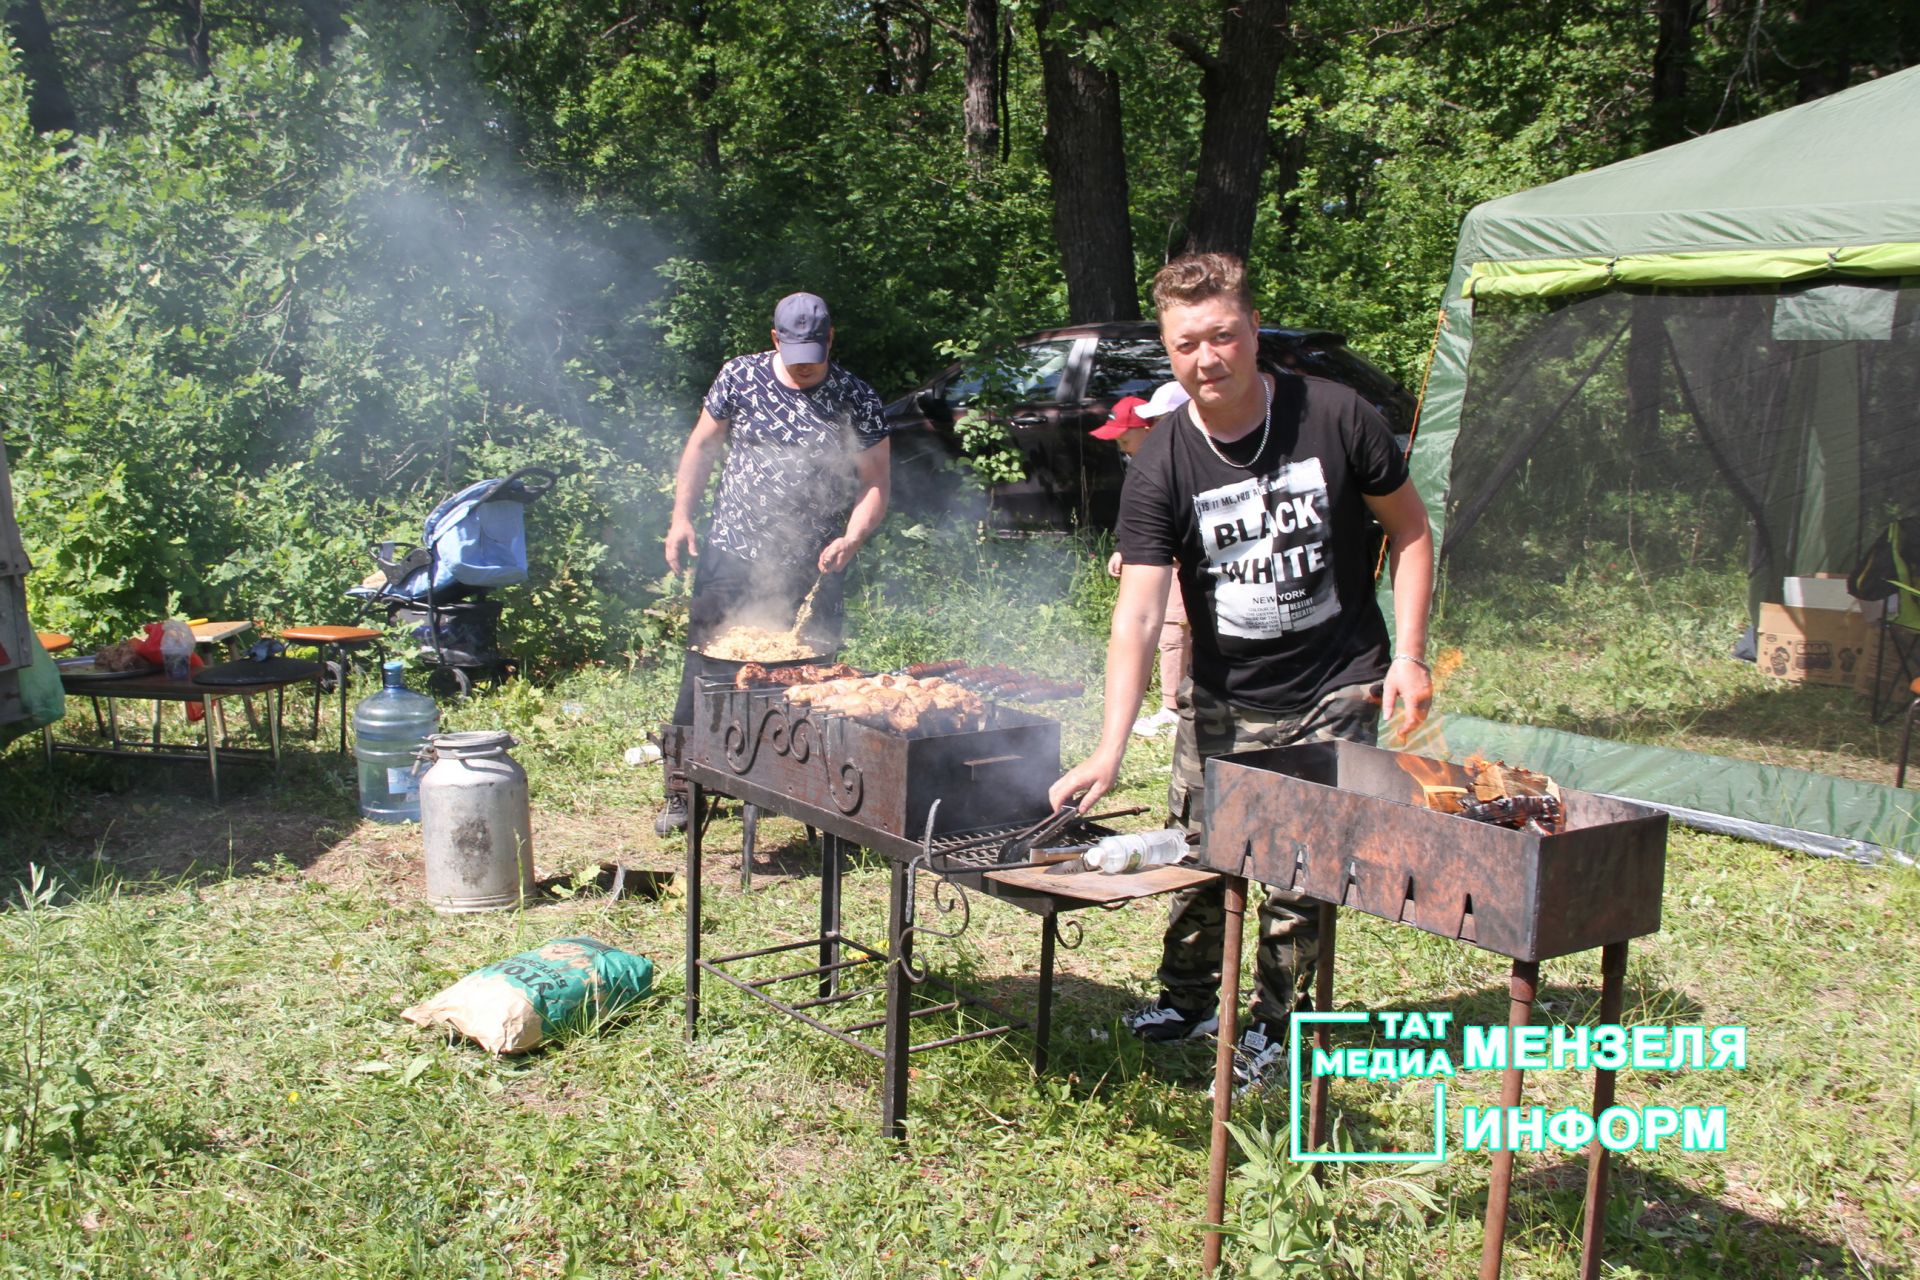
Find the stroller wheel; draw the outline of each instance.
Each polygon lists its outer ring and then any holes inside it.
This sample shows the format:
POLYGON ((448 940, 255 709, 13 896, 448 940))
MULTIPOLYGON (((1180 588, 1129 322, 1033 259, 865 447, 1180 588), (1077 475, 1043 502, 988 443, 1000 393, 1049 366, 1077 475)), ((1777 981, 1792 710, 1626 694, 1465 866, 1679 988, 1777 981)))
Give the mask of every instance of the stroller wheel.
POLYGON ((449 666, 437 666, 432 668, 429 678, 429 689, 436 696, 463 699, 471 693, 473 686, 472 679, 463 668, 449 666))

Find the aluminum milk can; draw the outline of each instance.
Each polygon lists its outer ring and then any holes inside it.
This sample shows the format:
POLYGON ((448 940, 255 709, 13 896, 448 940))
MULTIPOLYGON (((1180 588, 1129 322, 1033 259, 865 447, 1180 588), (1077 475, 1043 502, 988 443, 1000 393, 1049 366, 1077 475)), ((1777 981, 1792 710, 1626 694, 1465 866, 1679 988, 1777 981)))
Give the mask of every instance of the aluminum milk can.
POLYGON ((432 734, 427 749, 435 761, 420 780, 419 794, 425 851, 426 899, 438 912, 459 913, 510 908, 533 899, 536 890, 531 843, 528 783, 524 771, 507 753, 516 741, 504 730, 432 734))

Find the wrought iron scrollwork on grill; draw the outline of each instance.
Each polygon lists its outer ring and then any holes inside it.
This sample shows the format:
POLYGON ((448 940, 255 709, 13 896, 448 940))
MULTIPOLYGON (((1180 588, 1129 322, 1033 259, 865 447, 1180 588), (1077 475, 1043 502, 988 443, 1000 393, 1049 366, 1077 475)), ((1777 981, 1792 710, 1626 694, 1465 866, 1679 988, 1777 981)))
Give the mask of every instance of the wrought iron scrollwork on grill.
POLYGON ((860 810, 864 797, 864 774, 859 764, 846 756, 844 732, 836 732, 840 722, 831 720, 824 726, 806 711, 794 708, 783 696, 768 696, 746 693, 726 698, 728 717, 722 733, 723 757, 728 768, 739 777, 751 774, 763 746, 803 766, 818 756, 832 801, 841 812, 852 816, 860 810))
POLYGON ((917 915, 917 887, 920 871, 934 871, 934 834, 941 801, 935 799, 929 810, 924 831, 921 850, 907 865, 904 914, 899 961, 904 977, 917 984, 927 981, 928 971, 915 965, 911 959, 913 942, 922 936, 950 940, 960 938, 970 925, 970 904, 965 887, 936 874, 934 879, 933 904, 942 915, 960 914, 957 926, 949 930, 938 930, 919 925, 917 915))

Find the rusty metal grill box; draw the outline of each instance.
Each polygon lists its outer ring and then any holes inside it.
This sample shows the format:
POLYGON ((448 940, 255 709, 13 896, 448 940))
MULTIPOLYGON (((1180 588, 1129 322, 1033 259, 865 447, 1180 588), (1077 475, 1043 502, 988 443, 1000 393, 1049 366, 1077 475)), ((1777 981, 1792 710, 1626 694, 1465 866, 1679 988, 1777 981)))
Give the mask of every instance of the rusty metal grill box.
POLYGON ((1538 834, 1476 822, 1425 807, 1420 784, 1468 786, 1470 776, 1458 765, 1338 740, 1245 752, 1210 759, 1206 767, 1207 843, 1201 859, 1207 866, 1472 944, 1520 960, 1541 960, 1659 931, 1667 830, 1666 814, 1608 797, 1563 788, 1564 827, 1555 834, 1538 834))
POLYGON ((1030 819, 1048 811, 1047 788, 1061 772, 1059 722, 1002 706, 991 706, 988 728, 972 732, 909 736, 786 702, 785 689, 738 689, 726 684, 701 687, 688 749, 690 758, 716 771, 750 781, 828 813, 838 813, 880 832, 912 840, 922 839, 933 802, 940 801, 935 835, 1030 819))

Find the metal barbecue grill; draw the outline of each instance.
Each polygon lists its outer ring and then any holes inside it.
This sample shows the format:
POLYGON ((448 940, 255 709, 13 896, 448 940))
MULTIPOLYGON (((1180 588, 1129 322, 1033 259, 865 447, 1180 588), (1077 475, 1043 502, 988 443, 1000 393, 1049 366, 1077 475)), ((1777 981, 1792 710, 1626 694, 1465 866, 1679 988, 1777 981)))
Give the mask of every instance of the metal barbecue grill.
MULTIPOLYGON (((762 1003, 883 1061, 881 1124, 889 1136, 904 1137, 909 1055, 967 1041, 1001 1036, 1030 1025, 942 981, 914 963, 917 941, 961 937, 970 919, 969 891, 983 892, 1040 916, 1039 983, 1033 1022, 1035 1070, 1047 1069, 1055 949, 1078 945, 1077 926, 1063 939, 1057 915, 1099 901, 1075 891, 1075 876, 1044 888, 999 878, 1019 869, 1000 860, 1002 848, 1049 812, 1045 789, 1060 772, 1058 722, 997 706, 986 729, 911 737, 785 702, 784 689, 702 688, 686 763, 694 814, 701 814, 709 789, 805 823, 821 831, 822 881, 819 936, 720 956, 700 955, 702 823, 688 827, 686 1021, 688 1037, 697 1036, 703 975, 712 975, 762 1003), (888 937, 884 951, 842 934, 841 887, 847 846, 866 847, 890 862, 888 937), (977 1024, 920 1044, 911 1042, 915 1020, 978 1013, 977 1024), (806 951, 817 963, 789 972, 748 976, 746 971, 774 957, 806 951), (918 880, 930 875, 938 925, 918 918, 918 880), (883 1015, 837 1024, 828 1019, 884 996, 883 1015), (864 985, 842 982, 875 963, 885 968, 884 979, 864 985), (787 984, 811 980, 817 985, 804 1000, 781 995, 787 984), (921 986, 939 990, 941 1000, 915 999, 921 986), (861 1037, 881 1031, 878 1047, 861 1037)), ((1112 831, 1097 821, 1081 818, 1051 837, 1056 846, 1086 845, 1112 831)), ((1211 878, 1211 872, 1168 866, 1156 870, 1158 892, 1211 878)))
MULTIPOLYGON (((1558 832, 1511 830, 1426 807, 1427 790, 1470 784, 1468 771, 1452 764, 1343 741, 1297 745, 1218 757, 1206 762, 1207 841, 1201 861, 1228 876, 1222 1009, 1236 1009, 1241 931, 1248 878, 1322 901, 1314 1009, 1331 1011, 1336 906, 1345 906, 1511 957, 1509 1027, 1527 1025, 1542 959, 1602 947, 1601 1023, 1619 1023, 1629 939, 1659 930, 1667 834, 1667 815, 1606 796, 1562 790, 1558 832)), ((1508 1149, 1494 1155, 1480 1273, 1483 1280, 1499 1276, 1514 1157, 1508 1149)), ((1607 1185, 1607 1150, 1596 1141, 1590 1149, 1580 1277, 1597 1278, 1607 1185)), ((1210 1223, 1219 1224, 1223 1210, 1231 1057, 1224 1036, 1217 1078, 1209 1199, 1210 1223)), ((1319 1149, 1327 1138, 1327 1079, 1319 1076, 1310 1084, 1309 1145, 1319 1149)), ((1614 1072, 1596 1070, 1593 1115, 1613 1105, 1614 1072)), ((1509 1067, 1502 1081, 1502 1106, 1518 1106, 1523 1072, 1509 1067)), ((1219 1234, 1207 1238, 1207 1268, 1219 1261, 1219 1234)), ((1330 1049, 1328 1027, 1318 1026, 1315 1047, 1330 1049)))
POLYGON ((785 689, 711 685, 701 690, 689 758, 721 775, 770 785, 798 802, 859 820, 864 832, 876 832, 919 845, 924 820, 938 801, 940 833, 1018 822, 1048 810, 1046 789, 1059 772, 1059 722, 1032 713, 993 705, 988 728, 971 732, 906 735, 787 702, 785 689))

